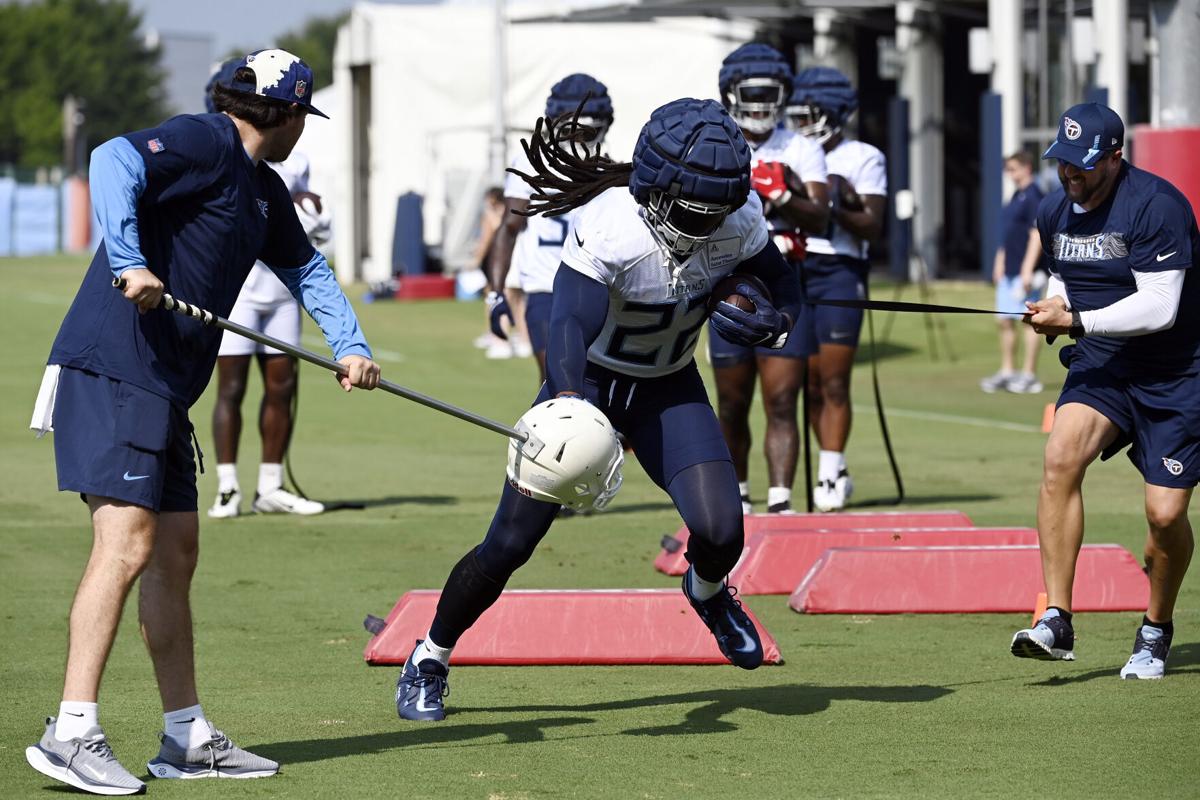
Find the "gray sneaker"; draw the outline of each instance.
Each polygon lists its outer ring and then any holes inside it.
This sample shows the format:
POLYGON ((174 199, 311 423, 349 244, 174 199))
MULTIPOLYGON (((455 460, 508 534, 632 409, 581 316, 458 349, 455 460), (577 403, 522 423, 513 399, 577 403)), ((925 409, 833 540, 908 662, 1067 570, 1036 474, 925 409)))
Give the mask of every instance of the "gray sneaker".
POLYGON ((224 733, 210 726, 212 738, 200 746, 183 750, 164 734, 160 735, 161 745, 158 756, 147 764, 150 773, 154 778, 175 779, 191 779, 212 777, 229 778, 255 778, 275 775, 279 770, 279 763, 255 755, 234 745, 224 733))
POLYGON ((146 785, 127 771, 116 759, 100 727, 92 727, 84 736, 63 742, 55 737, 56 719, 49 716, 46 721, 46 731, 38 744, 26 748, 26 761, 40 773, 86 792, 102 795, 127 795, 145 793, 146 785))
POLYGON ((1035 394, 1043 391, 1044 386, 1033 373, 1020 373, 1008 381, 1006 387, 1008 391, 1020 394, 1035 394))
POLYGON ((994 393, 1006 389, 1010 381, 1015 377, 1013 373, 1008 373, 1000 371, 985 378, 980 381, 980 387, 986 393, 994 393))

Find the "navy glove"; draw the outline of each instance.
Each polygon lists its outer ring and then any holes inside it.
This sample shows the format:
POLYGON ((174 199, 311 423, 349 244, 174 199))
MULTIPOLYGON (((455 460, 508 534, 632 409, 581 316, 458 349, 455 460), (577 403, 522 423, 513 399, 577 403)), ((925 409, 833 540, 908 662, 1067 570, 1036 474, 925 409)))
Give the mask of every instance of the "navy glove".
POLYGON ((736 292, 753 302, 756 310, 750 313, 724 301, 719 302, 710 319, 710 325, 727 341, 747 347, 766 345, 775 350, 784 347, 792 322, 771 305, 770 301, 749 282, 738 282, 736 292))
POLYGON ((515 325, 515 321, 505 297, 502 293, 491 291, 486 298, 486 303, 489 310, 490 328, 493 334, 502 339, 507 340, 507 334, 501 323, 502 319, 507 317, 510 326, 515 325))

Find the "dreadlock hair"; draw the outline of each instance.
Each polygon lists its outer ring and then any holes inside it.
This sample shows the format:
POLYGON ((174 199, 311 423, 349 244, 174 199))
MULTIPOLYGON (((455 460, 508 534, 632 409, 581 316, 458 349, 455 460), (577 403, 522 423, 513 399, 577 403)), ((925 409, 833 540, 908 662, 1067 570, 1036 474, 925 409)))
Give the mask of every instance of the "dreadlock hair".
POLYGON ((585 204, 609 188, 628 185, 634 167, 631 163, 614 161, 599 154, 591 154, 583 143, 595 137, 599 131, 595 128, 578 122, 588 94, 572 114, 565 114, 557 118, 539 117, 530 140, 521 140, 522 147, 534 171, 532 176, 510 167, 507 171, 521 178, 534 189, 527 210, 513 212, 524 216, 542 214, 548 217, 560 216, 585 204))

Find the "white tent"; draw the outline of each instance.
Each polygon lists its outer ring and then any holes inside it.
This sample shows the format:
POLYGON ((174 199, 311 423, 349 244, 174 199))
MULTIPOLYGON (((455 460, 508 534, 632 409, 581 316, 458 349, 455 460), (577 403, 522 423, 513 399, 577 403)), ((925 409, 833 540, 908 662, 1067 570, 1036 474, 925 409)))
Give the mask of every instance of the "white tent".
MULTIPOLYGON (((468 263, 467 247, 482 191, 504 178, 488 171, 488 145, 496 108, 494 100, 495 27, 492 7, 475 5, 409 6, 358 4, 339 35, 335 58, 336 106, 326 110, 339 130, 333 152, 309 154, 314 163, 320 158, 336 163, 333 196, 337 218, 336 263, 341 279, 381 280, 390 276, 397 198, 408 191, 423 196, 424 243, 441 247, 443 261, 452 269, 468 263)), ((682 96, 715 97, 718 67, 726 54, 752 34, 746 23, 706 18, 675 18, 635 23, 577 23, 541 22, 506 25, 505 114, 509 124, 508 155, 541 113, 550 86, 569 72, 588 72, 607 84, 614 103, 615 119, 606 145, 615 159, 628 159, 639 129, 656 106, 682 96)), ((534 16, 541 6, 522 3, 510 12, 510 18, 534 16)))

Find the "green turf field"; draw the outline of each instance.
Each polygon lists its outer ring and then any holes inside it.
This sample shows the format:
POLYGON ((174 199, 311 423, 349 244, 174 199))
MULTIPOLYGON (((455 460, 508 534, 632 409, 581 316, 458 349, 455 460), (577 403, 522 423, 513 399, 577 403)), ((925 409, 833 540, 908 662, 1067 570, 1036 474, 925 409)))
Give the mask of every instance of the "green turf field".
MULTIPOLYGON (((788 610, 785 597, 753 597, 749 604, 778 640, 788 663, 748 673, 731 667, 455 668, 450 718, 440 725, 400 722, 391 701, 396 670, 364 666, 362 617, 385 614, 404 590, 439 587, 449 568, 484 532, 504 476, 504 439, 386 394, 343 396, 328 374, 306 365, 293 462, 303 488, 320 500, 364 500, 369 508, 308 518, 254 517, 202 524, 202 555, 193 593, 201 697, 208 715, 241 744, 285 764, 281 776, 260 781, 150 782, 156 797, 623 798, 959 797, 1033 795, 1064 797, 1200 797, 1200 582, 1193 570, 1182 592, 1167 680, 1123 683, 1116 676, 1132 642, 1137 613, 1077 617, 1077 662, 1051 664, 1013 659, 1008 638, 1029 619, 1021 615, 803 617, 788 610)), ((68 606, 90 545, 85 509, 75 496, 56 493, 52 442, 35 440, 26 427, 45 355, 87 262, 57 259, 0 260, 3 331, 0 416, 1 640, 0 798, 42 796, 51 783, 25 765, 23 749, 41 736, 41 718, 56 711, 61 686, 68 606)), ((931 358, 922 316, 896 319, 879 365, 910 508, 963 510, 981 525, 1032 525, 1040 463, 1042 409, 1065 374, 1048 352, 1041 367, 1048 391, 1041 396, 983 395, 977 380, 995 369, 993 322, 987 317, 945 318, 956 361, 931 358)), ((501 420, 513 422, 533 396, 536 369, 531 361, 488 362, 469 344, 483 324, 480 304, 437 303, 360 305, 360 317, 388 378, 501 420)), ((677 583, 650 568, 661 536, 679 526, 670 504, 632 461, 610 514, 559 523, 512 587, 669 587, 677 583)), ((131 605, 114 649, 102 695, 101 717, 118 756, 138 775, 156 751, 161 711, 131 605)), ((1088 542, 1120 542, 1140 557, 1144 535, 1140 485, 1133 467, 1123 458, 1093 468, 1086 487, 1088 542)), ((856 374, 857 425, 848 452, 860 500, 887 499, 893 490, 872 410, 868 371, 856 374)), ((241 467, 242 487, 254 486, 258 454, 251 388, 241 467)), ((946 284, 935 289, 939 302, 988 305, 989 288, 946 284)), ((210 449, 211 392, 192 410, 201 443, 210 449)), ((216 492, 211 458, 199 485, 203 508, 216 492)), ((765 492, 763 460, 755 454, 753 481, 757 494, 765 492)), ((323 350, 310 325, 305 342, 323 350)))

